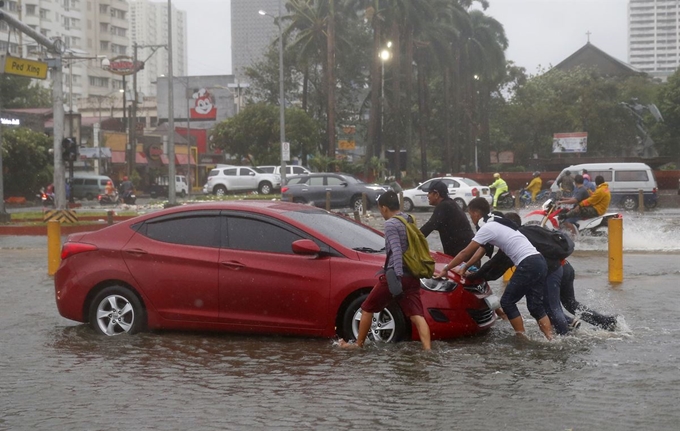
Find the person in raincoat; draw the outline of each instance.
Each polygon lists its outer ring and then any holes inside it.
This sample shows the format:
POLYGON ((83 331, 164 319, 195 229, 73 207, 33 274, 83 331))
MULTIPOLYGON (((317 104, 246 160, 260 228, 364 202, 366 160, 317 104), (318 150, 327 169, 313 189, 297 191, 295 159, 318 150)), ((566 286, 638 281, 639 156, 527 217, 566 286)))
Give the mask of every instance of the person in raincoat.
POLYGON ((536 202, 536 197, 542 188, 542 180, 540 177, 540 172, 537 171, 533 173, 533 177, 532 179, 526 188, 526 190, 530 192, 532 197, 532 203, 536 202))
POLYGON ((489 187, 495 189, 495 193, 493 201, 493 207, 496 209, 499 196, 503 193, 508 191, 508 187, 506 182, 501 178, 500 173, 493 173, 494 181, 489 187))

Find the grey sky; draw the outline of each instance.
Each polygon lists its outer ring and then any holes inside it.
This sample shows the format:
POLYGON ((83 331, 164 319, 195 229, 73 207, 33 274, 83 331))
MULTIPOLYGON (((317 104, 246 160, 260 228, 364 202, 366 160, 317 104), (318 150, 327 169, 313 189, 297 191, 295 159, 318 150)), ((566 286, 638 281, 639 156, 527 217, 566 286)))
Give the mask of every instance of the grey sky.
MULTIPOLYGON (((627 0, 490 0, 491 6, 486 12, 503 24, 510 43, 507 58, 526 68, 529 73, 535 74, 539 66, 546 67, 557 64, 585 44, 587 40, 586 32, 591 31, 590 42, 619 60, 627 61, 627 0)), ((172 0, 174 6, 187 12, 188 27, 189 71, 190 75, 217 75, 231 73, 230 10, 230 0, 172 0)))

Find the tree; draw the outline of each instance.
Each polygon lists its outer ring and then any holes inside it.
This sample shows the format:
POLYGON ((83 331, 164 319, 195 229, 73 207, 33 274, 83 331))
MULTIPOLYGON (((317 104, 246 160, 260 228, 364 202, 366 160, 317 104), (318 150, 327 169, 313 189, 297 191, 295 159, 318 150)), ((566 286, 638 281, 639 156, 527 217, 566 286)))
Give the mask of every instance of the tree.
MULTIPOLYGON (((277 107, 263 103, 257 103, 245 107, 239 114, 216 125, 211 134, 211 139, 217 148, 221 149, 235 158, 248 160, 252 166, 264 164, 277 164, 281 158, 279 112, 277 107)), ((320 136, 320 129, 317 123, 299 108, 287 108, 285 113, 286 121, 286 137, 291 145, 291 155, 300 156, 304 161, 309 153, 314 153, 316 144, 320 136)))
POLYGON ((31 198, 43 187, 49 184, 52 180, 51 156, 48 151, 52 146, 52 139, 43 133, 35 132, 27 128, 10 129, 5 128, 2 135, 3 141, 2 151, 4 183, 4 191, 6 196, 20 196, 31 198))
POLYGON ((14 76, 10 75, 1 75, 4 77, 0 81, 0 93, 2 96, 2 109, 38 108, 52 107, 51 91, 42 87, 33 80, 27 77, 14 76))

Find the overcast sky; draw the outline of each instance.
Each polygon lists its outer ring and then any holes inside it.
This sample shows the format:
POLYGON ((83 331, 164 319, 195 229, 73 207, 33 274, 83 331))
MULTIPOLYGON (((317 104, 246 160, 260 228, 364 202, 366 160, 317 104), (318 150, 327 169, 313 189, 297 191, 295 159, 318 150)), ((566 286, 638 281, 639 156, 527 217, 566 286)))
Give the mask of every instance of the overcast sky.
MULTIPOLYGON (((590 42, 620 60, 627 62, 627 0, 490 0, 491 6, 486 12, 503 24, 509 41, 509 46, 506 56, 518 65, 526 68, 529 73, 535 74, 539 66, 546 67, 557 64, 585 44, 587 40, 587 32, 591 33, 590 42)), ((231 59, 230 0, 172 0, 174 7, 187 12, 188 28, 188 46, 189 74, 194 75, 217 75, 231 73, 231 59)))

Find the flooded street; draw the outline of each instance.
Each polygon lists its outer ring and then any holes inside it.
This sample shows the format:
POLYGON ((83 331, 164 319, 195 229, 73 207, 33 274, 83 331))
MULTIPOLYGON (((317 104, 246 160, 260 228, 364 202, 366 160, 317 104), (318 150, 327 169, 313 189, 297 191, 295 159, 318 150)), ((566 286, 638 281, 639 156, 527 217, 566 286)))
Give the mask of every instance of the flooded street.
MULTIPOLYGON (((265 429, 347 429, 650 430, 678 430, 680 412, 676 406, 680 393, 680 294, 680 216, 660 211, 653 214, 626 216, 624 227, 624 283, 612 285, 607 281, 607 238, 581 238, 571 262, 576 271, 576 298, 599 311, 622 316, 617 332, 606 332, 583 324, 576 334, 551 343, 543 340, 533 319, 526 322, 531 341, 517 340, 507 322, 500 321, 484 336, 446 342, 434 341, 432 353, 424 353, 417 342, 370 346, 361 351, 339 350, 332 340, 231 335, 227 334, 161 332, 111 338, 98 337, 89 327, 59 317, 55 304, 52 279, 46 275, 45 237, 0 238, 0 430, 59 429, 88 430, 119 429, 152 430, 265 429)), ((433 249, 442 249, 434 233, 429 239, 433 249)), ((417 213, 419 226, 432 213, 417 213)), ((496 293, 502 291, 502 281, 491 284, 496 293)), ((519 304, 524 316, 529 316, 523 301, 519 304)))

